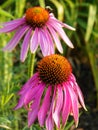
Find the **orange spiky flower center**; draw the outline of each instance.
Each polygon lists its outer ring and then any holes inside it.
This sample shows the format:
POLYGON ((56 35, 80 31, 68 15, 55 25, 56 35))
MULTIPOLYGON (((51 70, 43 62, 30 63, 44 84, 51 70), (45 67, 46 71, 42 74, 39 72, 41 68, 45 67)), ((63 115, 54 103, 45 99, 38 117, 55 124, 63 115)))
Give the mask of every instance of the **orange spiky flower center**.
POLYGON ((67 81, 68 78, 72 71, 71 65, 70 64, 68 60, 64 57, 60 55, 54 54, 52 54, 52 55, 44 57, 38 64, 38 70, 40 78, 43 82, 47 84, 54 85, 60 84, 66 81, 67 81))
POLYGON ((27 9, 26 14, 26 19, 27 23, 31 25, 31 26, 35 28, 36 27, 43 27, 41 26, 46 25, 44 24, 48 21, 49 17, 49 12, 45 9, 41 7, 34 7, 27 9))

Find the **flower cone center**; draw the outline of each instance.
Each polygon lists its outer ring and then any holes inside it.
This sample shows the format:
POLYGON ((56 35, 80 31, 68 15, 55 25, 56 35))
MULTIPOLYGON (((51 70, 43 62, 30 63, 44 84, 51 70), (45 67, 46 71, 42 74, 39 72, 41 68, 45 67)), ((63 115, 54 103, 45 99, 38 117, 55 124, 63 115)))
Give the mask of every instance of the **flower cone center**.
POLYGON ((36 27, 42 27, 44 24, 45 26, 45 24, 48 20, 49 16, 49 12, 43 8, 41 7, 35 7, 27 9, 26 14, 26 19, 27 23, 31 25, 35 28, 36 27))
POLYGON ((60 84, 64 82, 68 79, 69 76, 72 71, 71 65, 70 64, 66 58, 62 56, 56 54, 52 54, 54 55, 47 56, 42 59, 38 64, 38 69, 39 75, 41 80, 47 84, 56 85, 56 84, 60 84))

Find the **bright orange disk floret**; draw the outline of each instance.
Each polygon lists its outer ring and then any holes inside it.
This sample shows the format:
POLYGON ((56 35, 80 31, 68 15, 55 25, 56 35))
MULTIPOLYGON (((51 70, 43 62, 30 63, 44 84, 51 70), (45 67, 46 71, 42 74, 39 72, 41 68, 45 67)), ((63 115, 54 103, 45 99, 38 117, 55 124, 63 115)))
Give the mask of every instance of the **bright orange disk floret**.
POLYGON ((67 81, 67 80, 69 76, 72 71, 72 68, 68 60, 64 57, 60 55, 54 54, 53 55, 47 56, 42 59, 38 64, 38 70, 40 77, 42 81, 48 84, 54 85, 63 83, 63 82, 67 81))
POLYGON ((34 27, 42 27, 48 20, 49 16, 49 12, 45 9, 41 7, 33 7, 28 9, 27 8, 26 15, 26 19, 27 23, 33 26, 34 27))

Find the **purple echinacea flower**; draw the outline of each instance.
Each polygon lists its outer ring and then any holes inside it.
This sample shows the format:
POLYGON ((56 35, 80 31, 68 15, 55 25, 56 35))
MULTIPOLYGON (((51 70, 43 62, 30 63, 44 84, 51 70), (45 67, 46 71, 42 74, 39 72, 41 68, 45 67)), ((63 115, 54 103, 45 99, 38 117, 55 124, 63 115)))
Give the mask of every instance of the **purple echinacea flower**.
POLYGON ((47 130, 53 130, 55 125, 58 129, 65 127, 63 126, 65 126, 68 119, 69 115, 72 115, 74 119, 76 126, 78 125, 79 117, 79 108, 82 107, 86 110, 82 93, 76 81, 75 77, 72 73, 72 68, 68 60, 64 57, 56 54, 52 54, 43 58, 38 64, 37 72, 27 81, 18 93, 20 96, 19 102, 18 103, 15 108, 16 109, 18 109, 22 107, 23 105, 28 111, 28 126, 30 127, 38 117, 38 119, 40 126, 44 126, 45 125, 47 130))
POLYGON ((40 46, 43 56, 48 56, 46 55, 54 54, 54 44, 55 42, 56 46, 60 53, 64 52, 63 51, 63 49, 61 43, 59 39, 59 35, 69 47, 73 48, 73 45, 67 36, 63 29, 63 27, 71 30, 75 30, 74 28, 66 24, 61 22, 54 17, 53 13, 51 13, 46 9, 44 9, 40 7, 34 7, 32 8, 27 9, 25 16, 19 19, 13 20, 9 22, 3 23, 2 26, 4 26, 0 29, 0 33, 7 33, 11 32, 16 31, 15 35, 13 37, 3 49, 4 51, 9 50, 7 51, 12 51, 17 45, 22 38, 23 37, 24 37, 23 42, 21 48, 21 50, 20 59, 23 63, 26 58, 28 51, 30 45, 31 54, 32 53, 34 53, 37 49, 39 45, 41 45, 40 46))

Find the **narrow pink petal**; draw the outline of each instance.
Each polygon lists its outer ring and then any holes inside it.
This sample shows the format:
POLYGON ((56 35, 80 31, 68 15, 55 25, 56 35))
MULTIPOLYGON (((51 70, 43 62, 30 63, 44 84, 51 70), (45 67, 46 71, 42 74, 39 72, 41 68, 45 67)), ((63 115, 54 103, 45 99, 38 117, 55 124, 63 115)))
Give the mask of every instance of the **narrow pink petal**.
MULTIPOLYGON (((54 126, 53 115, 52 116, 53 112, 54 101, 56 94, 56 88, 55 86, 54 91, 51 104, 48 116, 46 119, 46 129, 49 130, 53 130, 54 128, 54 126)), ((52 86, 51 85, 51 87, 52 87, 52 86)))
POLYGON ((49 51, 49 49, 48 45, 49 47, 46 35, 44 32, 45 31, 40 28, 39 31, 40 38, 39 43, 40 41, 40 47, 43 55, 46 56, 47 56, 49 51))
POLYGON ((76 29, 75 28, 68 25, 69 24, 61 23, 63 27, 64 27, 71 30, 75 31, 76 29))
POLYGON ((54 130, 54 123, 52 117, 52 113, 49 113, 48 118, 46 120, 46 129, 49 130, 54 130))
POLYGON ((48 55, 53 54, 54 54, 54 44, 51 36, 48 30, 49 29, 44 28, 47 39, 49 46, 49 50, 48 55))
POLYGON ((51 25, 47 24, 47 26, 50 32, 51 32, 51 36, 52 35, 56 45, 58 50, 59 50, 59 52, 63 53, 63 49, 61 45, 61 43, 55 31, 51 25))
POLYGON ((79 97, 80 102, 84 109, 87 111, 84 101, 83 95, 78 85, 77 86, 77 82, 75 85, 77 90, 77 93, 79 97))
POLYGON ((17 93, 20 95, 24 94, 30 87, 30 86, 33 87, 34 85, 37 86, 35 85, 39 83, 38 73, 35 73, 22 87, 20 91, 17 93))
MULTIPOLYGON (((15 109, 19 109, 20 108, 24 105, 26 96, 29 92, 29 90, 31 90, 31 88, 36 86, 37 87, 36 82, 37 82, 39 81, 33 79, 37 76, 37 73, 35 73, 33 77, 29 80, 28 81, 21 89, 18 93, 18 94, 22 96, 20 98, 18 102, 18 103, 15 108, 15 109), (31 83, 31 79, 32 81, 31 83), (33 86, 32 83, 33 82, 33 86), (33 80, 34 80, 35 81, 33 81, 33 80)), ((37 90, 38 90, 39 89, 37 89, 37 90)), ((32 92, 33 91, 31 91, 31 92, 32 92)), ((29 97, 28 96, 28 98, 29 98, 29 97)))
POLYGON ((26 105, 31 102, 35 97, 36 99, 36 97, 39 93, 39 89, 45 87, 45 84, 41 83, 42 84, 39 84, 35 87, 31 87, 27 92, 24 98, 24 104, 26 105))
POLYGON ((38 44, 39 39, 38 41, 39 37, 38 39, 38 28, 36 27, 32 37, 31 38, 30 45, 30 49, 32 53, 35 53, 36 49, 37 50, 39 42, 38 44))
POLYGON ((24 19, 20 19, 18 20, 14 20, 10 22, 8 22, 3 24, 3 28, 0 29, 0 33, 5 33, 6 31, 6 33, 9 32, 10 32, 16 29, 25 23, 25 20, 24 19))
POLYGON ((28 114, 28 127, 30 127, 34 122, 37 118, 38 110, 39 106, 37 104, 38 100, 35 104, 33 102, 33 106, 32 109, 34 110, 29 111, 28 114), (35 108, 36 108, 36 109, 35 110, 35 108))
POLYGON ((51 97, 50 99, 52 87, 50 86, 49 85, 47 91, 43 100, 42 106, 41 106, 39 111, 38 114, 38 119, 40 126, 43 126, 45 121, 46 116, 50 106, 50 101, 51 97))
POLYGON ((24 104, 24 97, 26 95, 21 96, 18 102, 18 103, 14 108, 14 110, 21 108, 24 104))
POLYGON ((67 24, 63 23, 55 18, 53 15, 50 15, 49 21, 54 22, 55 22, 55 24, 59 23, 60 24, 64 27, 70 30, 76 31, 74 30, 76 29, 72 27, 67 24))
POLYGON ((18 29, 18 30, 14 36, 10 41, 3 49, 5 51, 6 50, 10 51, 14 49, 20 40, 26 32, 28 30, 28 26, 24 26, 24 27, 18 29))
POLYGON ((63 126, 65 126, 69 115, 70 113, 71 100, 70 97, 69 92, 67 87, 69 86, 66 86, 66 84, 63 85, 64 93, 64 102, 62 112, 62 120, 63 126))
POLYGON ((68 38, 66 34, 62 28, 59 24, 55 24, 55 22, 51 23, 49 23, 58 33, 60 36, 65 42, 69 47, 73 48, 73 45, 69 38, 68 38))
POLYGON ((26 22, 26 21, 25 17, 17 19, 7 22, 3 23, 3 26, 6 26, 15 24, 19 23, 26 22))
POLYGON ((68 85, 68 89, 70 96, 71 100, 72 110, 73 116, 77 127, 78 123, 78 122, 79 118, 78 120, 79 116, 78 105, 78 101, 77 96, 76 96, 74 91, 71 87, 69 83, 68 85))
POLYGON ((22 44, 21 52, 20 59, 23 63, 26 58, 29 47, 29 43, 32 30, 32 28, 30 28, 27 33, 22 44))
POLYGON ((38 113, 40 102, 42 94, 44 90, 44 86, 43 86, 39 89, 38 94, 37 96, 36 94, 36 97, 33 103, 32 102, 31 111, 28 112, 28 126, 30 127, 32 124, 32 122, 33 124, 36 119, 38 114, 38 113))
POLYGON ((73 84, 73 87, 76 89, 77 93, 78 96, 81 104, 86 111, 87 111, 84 101, 84 98, 81 90, 76 81, 76 79, 74 75, 72 74, 71 73, 70 78, 73 84))
POLYGON ((58 128, 60 128, 60 113, 62 108, 63 102, 63 94, 62 87, 60 86, 56 86, 58 87, 57 90, 56 104, 56 105, 54 109, 53 116, 53 118, 55 123, 58 128))

